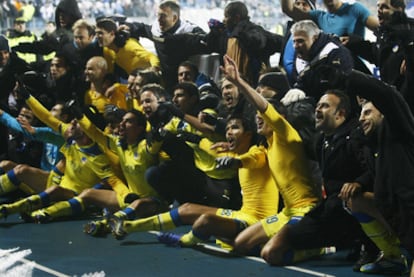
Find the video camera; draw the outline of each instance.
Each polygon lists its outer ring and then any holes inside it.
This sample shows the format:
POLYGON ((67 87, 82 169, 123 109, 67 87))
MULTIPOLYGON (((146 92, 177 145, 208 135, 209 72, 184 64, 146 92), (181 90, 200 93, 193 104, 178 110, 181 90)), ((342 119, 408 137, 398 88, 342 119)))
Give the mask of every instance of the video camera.
POLYGON ((160 102, 160 104, 157 109, 148 119, 149 123, 150 122, 153 127, 159 128, 163 126, 171 120, 172 116, 171 112, 168 109, 165 105, 162 105, 163 102, 160 102))
POLYGON ((22 74, 18 75, 15 76, 21 88, 21 86, 23 86, 28 90, 30 94, 35 95, 35 96, 42 92, 46 91, 47 85, 46 80, 47 76, 45 73, 41 73, 34 71, 27 71, 22 74))

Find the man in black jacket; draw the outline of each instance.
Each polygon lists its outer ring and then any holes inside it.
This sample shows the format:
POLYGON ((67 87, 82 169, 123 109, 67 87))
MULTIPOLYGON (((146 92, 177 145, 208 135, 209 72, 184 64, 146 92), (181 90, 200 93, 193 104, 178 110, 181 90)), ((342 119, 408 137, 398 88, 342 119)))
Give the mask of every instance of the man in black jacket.
POLYGON ((175 1, 164 1, 159 4, 157 14, 157 21, 151 25, 135 22, 129 25, 131 36, 136 38, 143 37, 147 38, 153 41, 155 46, 158 57, 161 63, 161 69, 166 90, 172 95, 172 89, 177 83, 177 70, 180 63, 188 59, 192 53, 185 50, 185 45, 179 44, 170 44, 164 43, 165 39, 174 35, 187 33, 198 34, 206 34, 199 26, 180 18, 180 5, 175 1))
POLYGON ((405 51, 404 45, 414 40, 414 19, 408 18, 405 12, 405 4, 404 0, 379 0, 377 3, 377 14, 380 24, 380 26, 375 33, 377 38, 376 42, 366 41, 359 37, 350 37, 349 41, 346 45, 351 52, 358 55, 377 66, 379 70, 381 80, 395 86, 404 96, 412 111, 414 108, 414 99, 411 92, 406 89, 406 75, 405 77, 406 68, 404 59, 405 51))
MULTIPOLYGON (((361 113, 360 120, 364 133, 370 138, 370 153, 375 159, 375 180, 373 193, 366 193, 352 197, 340 196, 352 203, 351 208, 354 214, 359 219, 364 230, 380 249, 382 253, 374 263, 367 264, 361 267, 361 272, 387 274, 402 274, 408 272, 407 259, 401 254, 400 243, 412 254, 414 250, 414 168, 413 162, 414 156, 414 118, 407 104, 400 93, 393 87, 368 75, 356 71, 347 76, 340 72, 342 82, 347 84, 348 91, 356 93, 370 102, 364 104, 361 113)), ((410 81, 414 80, 412 67, 414 63, 412 46, 410 51, 412 57, 407 59, 407 69, 411 72, 410 81)))
POLYGON ((298 75, 297 82, 294 86, 304 91, 308 97, 313 97, 316 101, 321 97, 321 93, 328 89, 327 85, 320 82, 316 68, 322 65, 329 65, 340 69, 345 72, 350 72, 353 67, 353 59, 349 51, 340 43, 338 39, 322 32, 316 24, 310 20, 302 20, 294 24, 291 29, 293 37, 293 43, 296 53, 296 57, 294 63, 294 69, 298 75))
MULTIPOLYGON (((368 235, 375 243, 381 251, 377 261, 361 266, 361 271, 369 273, 394 274, 401 274, 408 271, 407 260, 401 253, 400 244, 412 255, 414 251, 414 163, 414 118, 409 106, 395 87, 355 70, 348 75, 331 68, 324 68, 322 74, 324 82, 328 82, 333 87, 345 87, 350 94, 357 95, 371 102, 364 105, 359 118, 364 132, 369 138, 371 143, 369 155, 376 160, 372 169, 375 177, 373 193, 367 193, 356 195, 340 195, 348 204, 368 235)), ((406 62, 407 88, 412 91, 414 87, 414 45, 409 41, 403 44, 406 62)))

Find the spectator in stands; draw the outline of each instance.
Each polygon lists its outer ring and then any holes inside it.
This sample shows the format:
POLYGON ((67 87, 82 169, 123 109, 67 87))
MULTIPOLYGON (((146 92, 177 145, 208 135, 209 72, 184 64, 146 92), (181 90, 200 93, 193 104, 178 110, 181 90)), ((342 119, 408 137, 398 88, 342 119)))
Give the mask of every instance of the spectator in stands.
MULTIPOLYGON (((31 68, 25 61, 18 57, 16 53, 10 49, 8 39, 4 35, 0 35, 0 108, 8 112, 10 112, 8 103, 8 99, 13 90, 16 86, 16 76, 20 75, 27 71, 31 70, 31 68)), ((19 112, 19 109, 15 110, 19 112)), ((12 115, 17 115, 16 113, 12 115)))

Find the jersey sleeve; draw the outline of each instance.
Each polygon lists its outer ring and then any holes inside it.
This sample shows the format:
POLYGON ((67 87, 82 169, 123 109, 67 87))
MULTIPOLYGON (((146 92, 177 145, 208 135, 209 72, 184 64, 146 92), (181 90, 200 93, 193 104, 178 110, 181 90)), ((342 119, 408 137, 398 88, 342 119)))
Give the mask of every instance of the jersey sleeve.
POLYGON ((26 102, 29 107, 37 118, 47 125, 55 131, 60 132, 63 136, 65 130, 66 132, 66 128, 62 128, 63 123, 51 114, 35 97, 31 96, 26 100, 26 102))
POLYGON ((116 145, 115 138, 105 134, 98 128, 85 116, 84 116, 78 121, 82 129, 88 136, 90 138, 98 144, 104 151, 105 152, 108 150, 116 151, 116 145))

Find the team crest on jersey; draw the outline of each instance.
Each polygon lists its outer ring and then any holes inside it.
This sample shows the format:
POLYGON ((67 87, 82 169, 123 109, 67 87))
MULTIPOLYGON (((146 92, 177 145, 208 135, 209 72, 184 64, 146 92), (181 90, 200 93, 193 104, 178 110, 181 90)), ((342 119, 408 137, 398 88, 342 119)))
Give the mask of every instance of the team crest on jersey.
POLYGON ((226 216, 231 216, 232 212, 232 210, 228 209, 223 209, 221 213, 221 215, 226 216))
POLYGON ((81 163, 84 164, 87 162, 87 158, 83 156, 81 159, 81 163))
POLYGON ((272 217, 268 217, 266 220, 266 223, 269 224, 271 224, 277 222, 279 220, 277 216, 270 216, 272 217))

